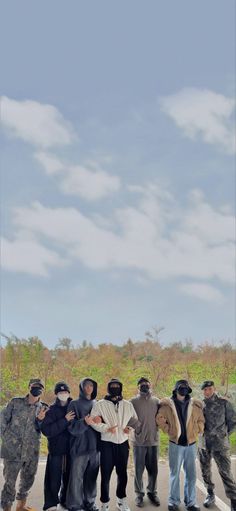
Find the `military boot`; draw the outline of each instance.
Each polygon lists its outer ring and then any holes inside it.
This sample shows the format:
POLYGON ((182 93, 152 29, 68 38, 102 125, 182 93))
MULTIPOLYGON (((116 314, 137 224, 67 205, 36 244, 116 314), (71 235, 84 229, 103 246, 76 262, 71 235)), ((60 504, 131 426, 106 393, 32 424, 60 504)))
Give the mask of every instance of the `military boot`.
POLYGON ((21 499, 23 500, 17 500, 16 511, 36 511, 36 509, 31 506, 27 506, 26 503, 26 499, 21 499))
POLYGON ((10 504, 8 505, 7 505, 3 507, 3 511, 11 511, 12 507, 12 505, 10 504))
POLYGON ((207 508, 208 508, 215 503, 215 496, 213 491, 208 491, 208 493, 204 502, 203 501, 203 506, 207 508))

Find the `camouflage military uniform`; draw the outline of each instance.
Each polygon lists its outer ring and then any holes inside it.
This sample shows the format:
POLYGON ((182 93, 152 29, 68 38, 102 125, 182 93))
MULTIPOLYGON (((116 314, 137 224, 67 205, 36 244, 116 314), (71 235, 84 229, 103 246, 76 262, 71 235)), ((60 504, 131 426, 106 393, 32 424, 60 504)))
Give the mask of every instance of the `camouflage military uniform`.
POLYGON ((1 497, 1 504, 4 509, 13 503, 15 498, 15 486, 17 477, 20 471, 20 481, 19 490, 16 499, 21 500, 26 498, 30 488, 33 484, 37 468, 39 455, 40 441, 40 431, 36 417, 42 407, 46 404, 38 401, 34 404, 30 405, 28 401, 28 396, 13 398, 1 412, 1 435, 2 439, 1 456, 4 460, 4 466, 3 473, 5 481, 1 497))
POLYGON ((210 398, 204 399, 203 411, 205 418, 205 429, 204 434, 199 441, 199 456, 202 474, 203 479, 209 493, 213 493, 215 485, 212 481, 211 464, 212 456, 217 464, 219 473, 222 479, 227 497, 232 500, 236 500, 236 486, 231 469, 229 435, 236 428, 236 414, 231 403, 227 399, 220 397, 214 393, 210 398))

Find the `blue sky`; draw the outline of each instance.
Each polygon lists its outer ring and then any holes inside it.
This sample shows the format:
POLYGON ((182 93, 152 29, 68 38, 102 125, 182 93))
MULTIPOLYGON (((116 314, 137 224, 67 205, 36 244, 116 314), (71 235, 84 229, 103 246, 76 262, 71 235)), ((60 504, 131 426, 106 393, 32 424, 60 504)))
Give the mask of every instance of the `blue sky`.
POLYGON ((194 2, 148 1, 110 2, 55 1, 35 3, 24 1, 0 2, 3 22, 1 30, 1 125, 2 211, 1 244, 2 249, 1 330, 6 335, 13 333, 20 337, 37 335, 50 347, 65 335, 77 343, 85 339, 93 343, 106 342, 122 343, 130 338, 140 341, 153 326, 164 326, 161 336, 163 344, 191 337, 196 344, 207 340, 235 339, 235 237, 234 222, 235 200, 235 50, 234 1, 213 0, 194 2))

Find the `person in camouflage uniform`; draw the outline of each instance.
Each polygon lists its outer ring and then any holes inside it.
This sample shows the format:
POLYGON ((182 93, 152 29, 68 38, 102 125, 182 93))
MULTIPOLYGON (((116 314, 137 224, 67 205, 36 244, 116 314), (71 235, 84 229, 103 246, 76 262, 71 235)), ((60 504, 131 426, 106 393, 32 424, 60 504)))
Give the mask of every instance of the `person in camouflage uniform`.
POLYGON ((204 394, 203 409, 205 420, 205 428, 203 436, 200 438, 198 451, 203 480, 208 492, 203 505, 208 508, 215 503, 214 489, 215 485, 212 481, 211 464, 212 456, 217 465, 220 476, 224 485, 226 495, 231 501, 231 510, 236 511, 236 484, 234 480, 231 468, 229 435, 236 427, 236 413, 231 403, 225 398, 218 396, 215 391, 214 381, 210 380, 204 382, 201 387, 204 394))
POLYGON ((16 491, 15 487, 18 474, 20 473, 20 480, 19 489, 16 497, 17 501, 16 511, 30 510, 26 505, 26 499, 29 491, 33 484, 38 464, 40 444, 40 421, 44 419, 47 407, 46 403, 40 402, 40 396, 44 388, 42 381, 38 378, 32 378, 29 383, 29 393, 24 397, 16 397, 11 400, 1 412, 1 436, 2 440, 1 455, 4 461, 3 473, 5 481, 1 496, 1 505, 4 511, 10 511, 15 498, 16 491))

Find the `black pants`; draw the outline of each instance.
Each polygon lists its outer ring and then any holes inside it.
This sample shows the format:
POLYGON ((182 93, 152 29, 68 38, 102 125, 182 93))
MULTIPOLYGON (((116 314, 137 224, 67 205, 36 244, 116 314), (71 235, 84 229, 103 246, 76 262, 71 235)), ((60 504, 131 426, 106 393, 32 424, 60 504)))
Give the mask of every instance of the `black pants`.
POLYGON ((121 444, 116 444, 112 442, 101 441, 101 502, 105 503, 110 500, 109 495, 109 485, 112 472, 114 467, 116 468, 117 478, 117 483, 116 496, 121 499, 126 496, 127 476, 127 467, 129 452, 129 445, 127 440, 121 444))
POLYGON ((59 502, 63 505, 65 505, 66 497, 66 493, 68 484, 70 468, 70 460, 69 456, 63 455, 56 456, 48 454, 45 474, 44 483, 44 503, 43 510, 56 506, 59 502))

